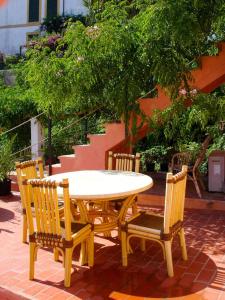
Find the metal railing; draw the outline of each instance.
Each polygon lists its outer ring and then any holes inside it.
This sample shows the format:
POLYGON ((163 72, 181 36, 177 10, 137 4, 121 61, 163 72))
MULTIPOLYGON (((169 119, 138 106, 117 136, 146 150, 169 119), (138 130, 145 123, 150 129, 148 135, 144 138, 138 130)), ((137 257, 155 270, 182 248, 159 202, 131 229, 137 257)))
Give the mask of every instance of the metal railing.
MULTIPOLYGON (((31 149, 35 146, 37 146, 42 145, 50 139, 54 138, 61 133, 64 132, 70 128, 79 124, 83 121, 87 120, 89 118, 88 117, 92 116, 98 111, 102 109, 102 107, 97 107, 99 108, 94 109, 88 113, 84 114, 81 115, 83 116, 79 118, 67 125, 60 129, 55 133, 51 134, 51 136, 49 136, 49 135, 41 140, 37 143, 32 144, 20 150, 13 153, 12 154, 12 155, 15 159, 19 161, 31 159, 32 155, 31 149)), ((82 139, 84 142, 87 141, 87 136, 88 130, 92 129, 86 125, 83 132, 83 136, 82 139)), ((48 163, 49 164, 50 174, 51 172, 52 158, 51 156, 48 163)), ((74 143, 74 141, 72 141, 67 143, 69 147, 71 144, 71 150, 74 143)), ((51 148, 50 151, 51 153, 51 148)))
POLYGON ((37 118, 45 113, 43 112, 33 117, 26 121, 25 121, 22 123, 8 130, 1 133, 0 136, 2 136, 11 132, 30 122, 32 119, 37 118))

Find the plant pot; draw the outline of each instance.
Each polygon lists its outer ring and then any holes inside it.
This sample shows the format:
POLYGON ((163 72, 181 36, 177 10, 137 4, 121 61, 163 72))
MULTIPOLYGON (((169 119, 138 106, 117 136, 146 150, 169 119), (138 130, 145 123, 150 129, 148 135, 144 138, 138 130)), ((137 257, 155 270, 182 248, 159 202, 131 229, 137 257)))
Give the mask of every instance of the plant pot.
POLYGON ((0 196, 9 195, 11 192, 11 179, 6 178, 2 181, 0 181, 0 196))

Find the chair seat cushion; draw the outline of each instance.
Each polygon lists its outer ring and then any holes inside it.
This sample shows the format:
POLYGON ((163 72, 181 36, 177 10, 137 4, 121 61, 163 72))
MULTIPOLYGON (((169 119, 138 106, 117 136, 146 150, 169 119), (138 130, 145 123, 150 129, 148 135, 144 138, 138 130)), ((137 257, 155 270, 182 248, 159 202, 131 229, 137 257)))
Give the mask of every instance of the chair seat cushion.
MULTIPOLYGON (((71 222, 71 233, 72 235, 78 232, 86 226, 88 225, 86 224, 71 222)), ((64 235, 65 229, 65 224, 64 220, 60 220, 60 225, 62 232, 63 236, 64 235)))
MULTIPOLYGON (((64 206, 64 201, 60 200, 58 200, 58 207, 61 208, 64 206)), ((34 208, 34 202, 31 202, 31 207, 34 208)))
POLYGON ((130 228, 138 231, 147 232, 154 234, 160 235, 163 231, 164 218, 161 216, 148 214, 146 213, 141 213, 140 215, 128 222, 128 233, 130 228))

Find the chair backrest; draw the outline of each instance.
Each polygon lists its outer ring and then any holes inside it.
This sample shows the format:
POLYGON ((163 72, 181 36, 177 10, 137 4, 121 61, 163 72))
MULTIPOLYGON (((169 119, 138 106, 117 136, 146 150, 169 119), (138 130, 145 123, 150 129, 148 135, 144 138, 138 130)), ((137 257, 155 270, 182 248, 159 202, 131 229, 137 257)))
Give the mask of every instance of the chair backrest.
POLYGON ((208 147, 211 140, 211 136, 209 135, 207 135, 207 136, 201 145, 200 149, 194 162, 193 161, 192 153, 190 152, 185 152, 175 153, 172 158, 171 164, 171 168, 170 168, 172 172, 175 170, 181 170, 182 165, 187 165, 193 169, 194 172, 201 164, 205 157, 206 151, 208 147))
POLYGON ((28 224, 30 240, 32 242, 38 241, 40 243, 44 246, 54 247, 57 246, 61 247, 65 247, 67 242, 71 241, 71 214, 70 207, 69 186, 68 179, 64 179, 63 181, 58 183, 44 180, 35 179, 27 180, 23 175, 23 189, 27 216, 28 220, 28 224), (58 187, 62 188, 63 192, 65 224, 65 232, 63 236, 62 233, 60 223, 60 216, 59 211, 57 189, 58 187), (34 213, 32 213, 31 204, 32 200, 34 203, 34 213))
POLYGON ((141 154, 137 153, 135 155, 123 153, 114 153, 111 151, 109 151, 108 156, 108 170, 128 171, 133 171, 139 173, 140 171, 140 155, 141 154))
POLYGON ((40 179, 44 178, 44 171, 43 164, 43 160, 40 156, 37 160, 32 160, 21 162, 16 162, 16 168, 17 176, 17 180, 21 196, 21 199, 24 212, 25 214, 25 205, 23 197, 22 188, 23 190, 22 182, 22 178, 24 175, 26 179, 31 179, 40 178, 40 179))
POLYGON ((16 168, 18 184, 20 189, 21 189, 22 185, 22 176, 25 175, 26 177, 26 179, 32 179, 37 178, 41 179, 44 178, 44 171, 43 164, 43 160, 40 156, 37 160, 32 160, 21 162, 16 162, 16 168))
POLYGON ((172 173, 167 173, 166 184, 165 202, 164 217, 164 233, 167 234, 171 233, 171 230, 175 230, 178 225, 182 222, 183 222, 184 210, 184 205, 186 189, 187 173, 188 167, 186 166, 182 166, 182 170, 174 176, 172 173))

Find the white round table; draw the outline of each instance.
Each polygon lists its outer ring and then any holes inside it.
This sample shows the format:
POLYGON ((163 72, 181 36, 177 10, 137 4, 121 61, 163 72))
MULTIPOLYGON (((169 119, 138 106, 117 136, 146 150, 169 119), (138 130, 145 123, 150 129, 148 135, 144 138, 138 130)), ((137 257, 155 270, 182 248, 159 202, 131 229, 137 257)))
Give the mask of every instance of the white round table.
MULTIPOLYGON (((153 186, 153 182, 152 177, 139 173, 123 171, 93 170, 86 171, 77 171, 53 175, 45 178, 45 180, 49 180, 58 182, 68 178, 69 182, 69 192, 71 199, 78 200, 82 200, 92 202, 98 205, 100 204, 100 209, 96 210, 92 209, 87 212, 89 219, 94 225, 94 231, 98 233, 104 233, 105 236, 110 236, 110 232, 118 226, 118 223, 124 220, 127 212, 128 207, 134 203, 137 194, 146 190, 153 186), (123 205, 119 212, 116 212, 108 205, 109 201, 115 200, 117 199, 123 199, 123 205), (96 224, 95 220, 99 221, 99 217, 102 222, 96 224)), ((62 188, 58 187, 57 195, 62 196, 62 188)))
MULTIPOLYGON (((148 189, 153 186, 153 181, 151 177, 140 173, 129 172, 125 171, 91 170, 86 171, 78 171, 63 173, 47 177, 44 179, 54 180, 57 182, 62 180, 68 178, 69 182, 69 191, 71 198, 77 199, 90 200, 90 201, 97 200, 107 200, 107 201, 115 199, 125 198, 131 195, 135 195, 148 189)), ((62 194, 62 189, 59 188, 58 193, 59 195, 62 194)))

